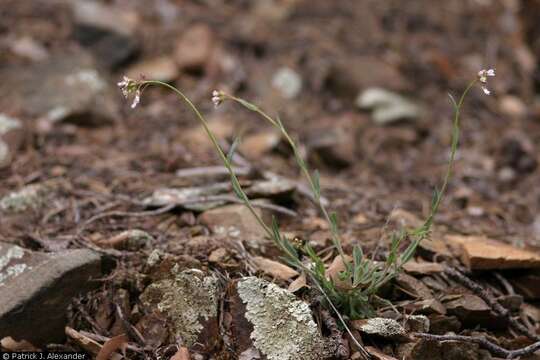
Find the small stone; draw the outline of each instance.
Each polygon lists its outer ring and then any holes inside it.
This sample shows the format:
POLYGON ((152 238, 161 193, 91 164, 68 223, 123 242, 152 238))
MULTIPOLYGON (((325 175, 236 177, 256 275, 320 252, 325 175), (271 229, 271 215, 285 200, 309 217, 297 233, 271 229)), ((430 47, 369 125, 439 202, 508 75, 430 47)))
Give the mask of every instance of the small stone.
POLYGON ((323 359, 329 356, 328 346, 321 335, 315 322, 308 304, 298 299, 290 292, 262 279, 254 277, 246 277, 237 282, 231 303, 233 318, 233 335, 237 340, 238 347, 237 352, 242 353, 254 346, 268 360, 310 360, 323 359))
POLYGON ((527 115, 527 107, 519 97, 512 95, 506 95, 500 98, 499 104, 501 112, 513 118, 521 118, 527 115))
POLYGON ((180 338, 186 346, 197 349, 202 343, 204 349, 208 350, 213 348, 217 343, 219 335, 218 313, 220 286, 216 276, 206 276, 202 271, 195 269, 180 271, 176 265, 172 270, 172 279, 166 279, 155 282, 148 286, 141 296, 142 304, 152 310, 157 311, 169 320, 173 327, 174 336, 180 338))
POLYGON ((22 121, 3 113, 0 113, 0 168, 9 165, 14 157, 16 152, 22 144, 24 137, 24 133, 22 121))
POLYGON ((228 251, 224 248, 218 248, 210 253, 208 260, 211 263, 218 263, 218 264, 222 262, 226 259, 228 255, 228 251))
POLYGON ((423 111, 418 105, 400 95, 381 88, 368 88, 357 97, 356 104, 359 108, 372 110, 372 117, 376 124, 383 125, 389 124, 397 121, 406 119, 413 120, 417 119, 422 115, 423 111))
POLYGON ((456 316, 448 316, 440 314, 434 314, 429 316, 430 322, 430 329, 431 333, 439 335, 443 335, 449 333, 447 332, 452 332, 457 333, 461 328, 461 323, 456 316))
POLYGON ((100 63, 109 68, 115 68, 129 60, 137 52, 139 47, 135 32, 140 24, 140 18, 136 12, 126 7, 117 7, 112 5, 108 5, 95 1, 74 1, 72 3, 75 21, 74 36, 77 41, 88 49, 93 53, 100 63))
POLYGON ((251 159, 259 159, 263 155, 269 152, 273 149, 280 143, 281 137, 279 133, 275 131, 266 131, 247 136, 240 141, 239 150, 242 154, 251 159))
POLYGON ((177 42, 174 55, 176 63, 180 69, 190 71, 200 71, 204 70, 211 60, 215 41, 213 32, 206 24, 200 23, 192 26, 182 33, 181 37, 177 42))
POLYGON ((509 269, 526 268, 540 268, 540 256, 535 252, 519 249, 510 245, 481 236, 471 236, 449 235, 445 238, 455 246, 459 253, 464 264, 471 270, 509 269))
POLYGON ((353 327, 363 333, 370 335, 374 335, 386 338, 398 340, 403 340, 407 338, 405 329, 395 320, 386 318, 369 318, 371 319, 356 320, 352 322, 353 327))
POLYGON ((135 79, 140 79, 142 76, 146 79, 159 80, 157 81, 169 82, 173 81, 178 75, 178 71, 175 63, 173 59, 166 56, 148 60, 135 64, 128 69, 126 73, 128 77, 135 79))
POLYGON ((252 259, 258 269, 269 275, 273 277, 281 280, 286 281, 294 277, 299 275, 299 273, 293 269, 286 265, 279 262, 262 257, 256 256, 252 259))
POLYGON ((71 250, 55 253, 40 253, 27 250, 12 244, 0 243, 0 324, 0 339, 8 335, 18 340, 24 339, 38 346, 53 342, 59 343, 63 341, 64 335, 64 328, 67 322, 65 315, 67 307, 73 297, 77 296, 94 287, 98 284, 89 280, 101 277, 101 262, 100 255, 90 250, 85 249, 71 250))
MULTIPOLYGON (((229 205, 205 211, 199 217, 199 221, 210 228, 214 234, 225 235, 229 237, 245 240, 252 245, 260 242, 264 240, 266 233, 254 216, 245 205, 229 205)), ((261 209, 255 209, 259 215, 263 215, 261 209)))
POLYGON ((160 207, 168 205, 177 205, 189 210, 202 211, 214 208, 225 203, 223 200, 197 202, 192 200, 202 197, 216 195, 226 192, 229 188, 229 184, 220 183, 207 186, 195 187, 189 187, 177 189, 175 188, 163 188, 155 190, 151 196, 144 199, 143 201, 147 206, 160 207))
MULTIPOLYGON (((463 324, 468 325, 475 326, 479 324, 492 328, 497 324, 497 320, 491 312, 491 308, 478 296, 470 294, 459 295, 458 298, 444 303, 448 313, 457 316, 463 324)), ((500 321, 498 321, 498 322, 500 326, 500 321)))
POLYGON ((49 55, 48 51, 43 45, 32 38, 27 36, 24 36, 13 41, 10 45, 10 50, 15 54, 23 58, 29 59, 33 61, 42 61, 47 59, 49 55))
POLYGON ((294 70, 286 67, 282 67, 276 71, 272 79, 272 85, 284 98, 288 99, 292 99, 298 96, 302 88, 302 79, 300 75, 294 70))
POLYGON ((406 316, 405 328, 407 332, 419 332, 428 333, 430 329, 430 321, 428 317, 424 315, 410 315, 406 316))
POLYGON ((50 189, 45 184, 35 184, 31 185, 28 185, 17 191, 9 193, 0 199, 0 211, 5 214, 20 213, 31 209, 36 210, 44 206, 47 200, 50 189))

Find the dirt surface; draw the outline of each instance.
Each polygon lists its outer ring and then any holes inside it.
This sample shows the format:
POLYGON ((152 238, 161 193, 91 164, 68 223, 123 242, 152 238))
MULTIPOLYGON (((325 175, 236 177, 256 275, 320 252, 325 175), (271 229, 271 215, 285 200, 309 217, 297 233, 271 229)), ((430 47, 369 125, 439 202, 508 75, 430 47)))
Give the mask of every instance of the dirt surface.
MULTIPOLYGON (((367 254, 387 244, 385 235, 390 228, 413 225, 428 214, 433 188, 440 184, 448 158, 453 112, 447 93, 458 96, 481 68, 496 68, 497 76, 489 83, 493 96, 485 96, 479 88, 473 89, 463 108, 461 142, 450 188, 437 217, 431 242, 456 245, 448 237, 482 236, 496 243, 477 252, 502 252, 493 262, 479 260, 458 246, 445 251, 420 249, 418 262, 440 263, 463 270, 475 284, 481 284, 497 304, 519 298, 510 317, 527 329, 529 338, 508 325, 508 319, 457 278, 433 268, 410 269, 386 293, 401 314, 427 314, 434 334, 487 335, 502 348, 517 349, 535 342, 540 324, 538 273, 533 270, 540 252, 540 130, 538 17, 540 5, 536 0, 380 1, 278 0, 272 1, 199 1, 167 0, 101 1, 112 21, 80 6, 88 1, 3 0, 0 6, 0 92, 0 113, 20 121, 21 127, 1 134, 10 154, 0 170, 0 195, 4 196, 32 184, 47 185, 46 196, 23 211, 4 211, 0 219, 0 240, 43 253, 88 247, 104 255, 104 272, 96 290, 76 297, 65 311, 71 329, 98 342, 98 349, 107 339, 127 333, 129 359, 186 359, 190 356, 176 348, 188 347, 192 359, 260 358, 245 352, 253 348, 248 334, 238 333, 237 314, 246 311, 234 291, 235 283, 241 276, 258 275, 286 288, 297 274, 263 271, 270 266, 257 266, 257 258, 278 260, 278 252, 234 202, 226 176, 208 174, 185 176, 186 169, 221 165, 192 113, 172 94, 152 87, 145 90, 140 106, 132 110, 115 87, 124 74, 156 76, 181 88, 204 111, 225 146, 242 133, 239 166, 249 169, 240 178, 253 193, 279 207, 277 212, 262 207, 263 216, 277 214, 283 230, 313 243, 318 251, 330 247, 329 233, 316 208, 295 183, 303 181, 288 147, 262 120, 229 102, 215 110, 210 100, 212 90, 221 88, 255 102, 271 114, 277 114, 298 141, 312 168, 320 169, 323 194, 338 214, 347 252, 353 244, 361 244, 367 254), (180 336, 170 318, 155 311, 149 287, 166 297, 175 295, 167 286, 186 275, 180 271, 194 268, 215 276, 218 313, 205 318, 203 338, 180 336), (375 87, 399 93, 423 109, 416 118, 378 125, 370 112, 355 105, 358 94, 375 87), (147 199, 159 189, 201 187, 197 202, 181 204, 147 199), (96 93, 62 78, 71 68, 92 69, 101 77, 96 93), (274 173, 295 184, 278 190, 262 182, 274 173), (445 314, 419 310, 418 303, 432 300, 442 305, 445 314), (227 194, 228 198, 215 203, 204 201, 205 195, 227 194), (50 111, 60 98, 67 101, 62 115, 50 111), (288 72, 283 89, 275 78, 284 67, 288 72), (513 254, 503 243, 527 253, 513 254), (224 189, 216 193, 208 188, 217 184, 224 189), (147 259, 158 256, 157 265, 147 259)), ((431 342, 424 344, 357 333, 376 359, 471 359, 498 356, 471 342, 431 342), (454 356, 446 347, 454 348, 465 357, 454 356)), ((321 307, 304 287, 294 294, 311 301, 315 321, 327 338, 332 331, 321 307)), ((81 349, 81 339, 69 332, 65 343, 42 345, 60 349, 81 349)), ((347 352, 334 358, 358 358, 359 353, 345 334, 347 352)), ((382 306, 379 315, 391 315, 382 306)))

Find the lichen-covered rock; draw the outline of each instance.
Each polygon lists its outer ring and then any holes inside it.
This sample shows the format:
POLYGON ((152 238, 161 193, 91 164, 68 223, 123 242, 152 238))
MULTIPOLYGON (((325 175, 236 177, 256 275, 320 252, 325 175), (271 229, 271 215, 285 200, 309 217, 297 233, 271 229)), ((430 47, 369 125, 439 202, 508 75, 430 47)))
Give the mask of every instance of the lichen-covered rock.
POLYGON ((354 328, 366 334, 370 335, 374 335, 386 338, 397 339, 406 339, 406 332, 404 328, 395 320, 386 318, 370 318, 372 319, 356 320, 353 323, 354 328))
POLYGON ((23 187, 21 190, 9 193, 0 199, 0 211, 4 213, 18 213, 23 212, 29 209, 37 209, 43 206, 46 200, 46 196, 48 191, 46 186, 39 184, 34 184, 23 187))
POLYGON ((252 328, 250 338, 254 347, 258 349, 263 356, 270 360, 300 360, 323 359, 329 355, 327 343, 321 335, 315 322, 308 304, 299 300, 290 292, 264 280, 254 277, 246 277, 236 283, 236 291, 241 301, 245 306, 244 316, 252 328))
POLYGON ((173 278, 158 281, 147 287, 141 298, 143 304, 151 309, 156 310, 167 318, 171 323, 174 336, 181 338, 184 344, 189 347, 202 342, 207 348, 212 347, 219 334, 219 328, 217 320, 220 288, 218 278, 214 276, 206 276, 201 270, 193 269, 180 271, 176 265, 172 270, 173 278))

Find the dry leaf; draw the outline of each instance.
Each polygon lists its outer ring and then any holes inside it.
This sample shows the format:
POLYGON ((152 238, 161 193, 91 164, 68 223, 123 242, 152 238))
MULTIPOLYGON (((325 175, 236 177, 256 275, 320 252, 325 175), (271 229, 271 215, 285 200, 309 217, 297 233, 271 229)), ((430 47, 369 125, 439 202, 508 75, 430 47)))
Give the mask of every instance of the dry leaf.
POLYGON ((9 351, 38 351, 38 348, 37 348, 29 342, 25 340, 17 341, 13 339, 14 338, 8 336, 1 339, 0 342, 1 347, 9 351))
POLYGON ((303 273, 289 285, 288 290, 293 293, 307 286, 306 276, 305 273, 303 273))
POLYGON ((298 272, 291 268, 279 262, 268 259, 260 256, 257 256, 252 259, 258 269, 269 275, 282 280, 288 280, 293 277, 298 275, 298 272))
POLYGON ((366 349, 369 354, 372 355, 373 358, 377 360, 397 360, 396 358, 391 356, 387 355, 381 351, 375 348, 370 346, 366 346, 366 349))
MULTIPOLYGON (((345 263, 344 265, 342 257, 338 255, 334 259, 326 271, 326 277, 332 280, 337 288, 342 289, 352 289, 352 283, 350 279, 342 281, 339 277, 339 273, 340 273, 346 270, 345 263)), ((345 255, 345 261, 352 261, 352 257, 345 255)))
POLYGON ((180 347, 176 353, 169 359, 172 360, 190 360, 191 358, 188 349, 185 347, 180 347))
POLYGON ((72 339, 81 347, 86 351, 94 355, 101 351, 102 346, 95 341, 83 335, 74 329, 66 326, 65 331, 66 335, 72 339))
POLYGON ((97 355, 95 360, 109 360, 112 355, 119 349, 124 353, 128 342, 128 337, 124 334, 115 336, 106 341, 97 355))

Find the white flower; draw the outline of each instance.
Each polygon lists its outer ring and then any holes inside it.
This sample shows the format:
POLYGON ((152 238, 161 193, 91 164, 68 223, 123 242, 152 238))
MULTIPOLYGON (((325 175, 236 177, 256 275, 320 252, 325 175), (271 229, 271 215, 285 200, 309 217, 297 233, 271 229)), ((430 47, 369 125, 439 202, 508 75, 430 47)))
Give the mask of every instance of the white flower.
POLYGON ((141 93, 140 89, 137 89, 135 93, 135 96, 131 106, 132 109, 136 107, 139 104, 140 100, 141 93))
POLYGON ((128 77, 124 76, 122 80, 116 84, 120 89, 124 97, 127 99, 133 94, 135 94, 130 108, 135 108, 139 104, 141 95, 141 82, 132 79, 128 77))
MULTIPOLYGON (((482 69, 482 70, 478 72, 478 81, 479 81, 483 84, 487 85, 488 77, 494 77, 495 75, 495 69, 482 69)), ((483 91, 486 95, 490 95, 491 94, 490 90, 488 90, 486 86, 482 85, 481 87, 483 91)))
POLYGON ((215 107, 217 107, 222 103, 223 99, 223 95, 220 91, 216 90, 215 89, 212 93, 212 99, 211 99, 215 107))

